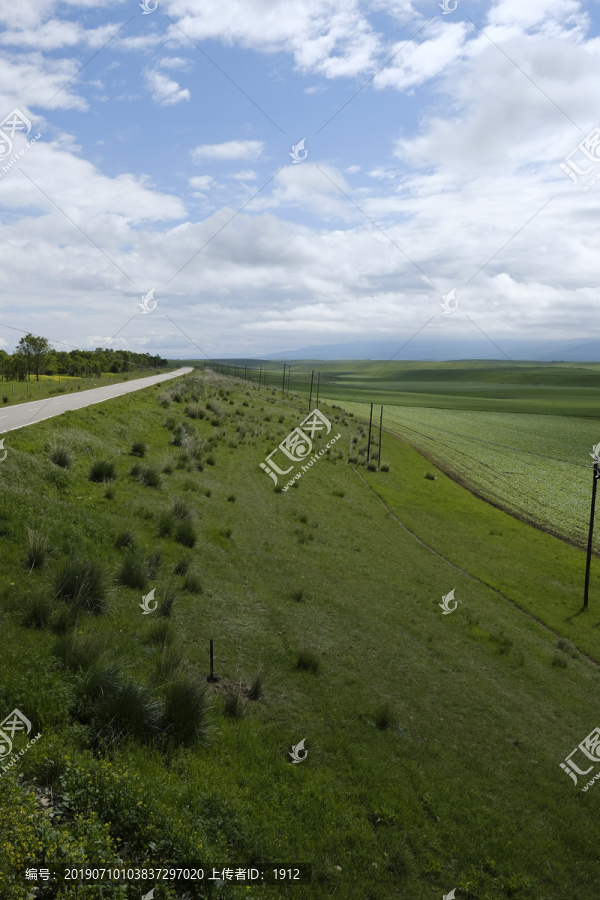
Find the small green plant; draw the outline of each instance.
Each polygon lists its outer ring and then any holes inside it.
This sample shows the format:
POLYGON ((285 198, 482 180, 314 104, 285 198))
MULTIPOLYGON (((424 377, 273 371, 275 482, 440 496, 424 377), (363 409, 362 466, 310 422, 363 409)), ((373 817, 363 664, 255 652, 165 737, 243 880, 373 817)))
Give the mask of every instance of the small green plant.
POLYGON ((128 680, 123 682, 96 707, 94 719, 96 723, 105 735, 110 734, 113 740, 117 740, 126 735, 130 735, 139 740, 147 740, 159 733, 160 725, 160 706, 147 689, 132 681, 128 680))
POLYGON ((153 622, 147 633, 146 639, 148 643, 159 646, 163 648, 172 644, 175 636, 173 628, 170 622, 163 618, 153 622))
POLYGON ((120 531, 115 540, 115 547, 118 549, 135 547, 136 539, 134 532, 129 529, 125 529, 120 531))
POLYGON ((243 717, 245 710, 244 700, 236 685, 231 685, 224 691, 224 714, 230 718, 239 719, 243 717))
POLYGON ((194 511, 190 505, 183 500, 177 498, 172 505, 172 513, 175 518, 181 521, 186 521, 188 522, 192 520, 194 515, 194 511))
POLYGON ((391 726, 394 722, 395 716, 394 710, 389 702, 385 702, 376 709, 374 718, 375 726, 380 730, 384 730, 391 726))
POLYGON ((302 589, 296 589, 291 592, 291 596, 294 601, 301 602, 304 598, 304 590, 302 589))
POLYGON ((104 645, 100 637, 94 632, 79 634, 71 632, 56 638, 52 649, 53 653, 65 667, 75 672, 88 670, 96 663, 104 652, 104 645))
POLYGON ((205 685, 190 677, 180 677, 166 686, 164 696, 163 728, 165 735, 176 744, 183 743, 206 742, 208 729, 209 701, 205 685))
POLYGON ((106 483, 104 494, 105 499, 110 500, 114 499, 115 495, 115 491, 114 487, 110 484, 106 483))
POLYGON ((174 646, 165 646, 162 651, 158 659, 156 670, 158 678, 162 680, 169 680, 180 667, 183 661, 183 656, 180 649, 174 646))
POLYGON ((53 611, 51 600, 46 594, 38 594, 28 600, 24 609, 21 623, 25 628, 38 629, 45 628, 50 625, 53 611))
POLYGON ((106 460, 97 460, 92 463, 89 474, 89 480, 93 482, 100 483, 108 481, 115 480, 117 477, 116 467, 114 462, 106 460))
POLYGON ((263 679, 261 673, 258 673, 253 680, 247 694, 249 700, 256 702, 261 698, 263 691, 263 679))
POLYGON ((158 533, 159 537, 168 537, 172 535, 175 525, 175 518, 171 511, 163 511, 159 514, 158 523, 158 533))
POLYGON ((215 459, 213 455, 209 454, 206 458, 206 463, 211 466, 215 466, 215 459))
POLYGON ((179 562, 175 564, 174 569, 174 574, 181 576, 186 574, 192 561, 192 556, 187 556, 182 558, 179 562))
POLYGON ((119 582, 123 585, 131 588, 142 589, 146 588, 150 575, 147 562, 142 552, 135 548, 129 548, 123 558, 118 578, 119 582))
POLYGON ((74 461, 72 452, 68 446, 64 443, 59 441, 53 441, 50 445, 50 457, 51 461, 62 468, 70 468, 73 464, 74 461))
POLYGON ((180 521, 175 528, 174 535, 175 540, 183 545, 191 548, 194 547, 197 539, 196 533, 192 523, 185 521, 180 521))
POLYGON ((227 501, 230 502, 235 502, 236 498, 234 494, 229 494, 227 497, 227 501))
POLYGON ((162 554, 160 547, 156 547, 148 556, 148 568, 150 580, 155 578, 160 567, 162 554))
POLYGON ((281 485, 280 484, 276 484, 274 488, 274 492, 279 494, 280 493, 281 493, 283 489, 281 485))
POLYGON ((320 658, 317 653, 307 648, 301 648, 298 652, 296 666, 299 670, 306 671, 316 675, 319 670, 320 666, 320 658))
POLYGON ((142 441, 136 441, 132 443, 130 453, 131 455, 139 457, 145 457, 147 450, 147 444, 142 441))
POLYGON ((333 496, 336 496, 342 498, 345 496, 345 492, 342 490, 337 490, 337 489, 332 492, 333 496))
POLYGON ((568 664, 565 658, 557 655, 554 655, 551 662, 551 666, 562 668, 567 668, 568 664))
POLYGON ((425 479, 430 480, 436 480, 436 477, 434 473, 430 471, 427 471, 424 476, 425 479))
POLYGON ((122 667, 119 663, 111 661, 105 661, 99 656, 89 667, 80 672, 76 686, 76 693, 81 708, 85 709, 86 704, 98 702, 114 694, 118 691, 122 678, 122 667))
POLYGON ((160 488, 162 483, 162 479, 158 470, 150 466, 144 466, 139 473, 139 479, 144 486, 155 488, 160 488))
POLYGON ((32 529, 28 529, 28 533, 25 560, 26 567, 30 570, 36 569, 40 569, 44 567, 51 553, 50 543, 47 536, 32 529))
POLYGON ((367 464, 367 469, 370 471, 375 471, 377 470, 377 466, 375 462, 371 461, 367 464))
POLYGON ((159 605, 157 613, 159 617, 166 618, 171 617, 174 606, 177 600, 177 587, 172 583, 165 583, 163 590, 163 598, 161 604, 159 605))
POLYGON ((205 489, 204 493, 207 498, 210 498, 212 492, 210 488, 206 489, 205 489))

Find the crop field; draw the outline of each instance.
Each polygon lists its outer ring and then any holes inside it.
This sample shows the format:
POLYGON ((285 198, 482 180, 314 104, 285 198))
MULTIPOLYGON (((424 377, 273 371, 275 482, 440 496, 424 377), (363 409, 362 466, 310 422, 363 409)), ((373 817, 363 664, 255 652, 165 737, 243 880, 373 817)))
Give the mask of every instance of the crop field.
MULTIPOLYGON (((600 421, 556 416, 478 412, 442 409, 384 406, 384 430, 402 437, 447 471, 456 476, 473 491, 512 513, 581 546, 587 543, 592 477, 592 447, 600 441, 600 421)), ((362 404, 344 404, 363 418, 369 417, 369 408, 362 404)), ((600 550, 600 534, 595 533, 595 551, 600 550)), ((377 407, 375 418, 379 423, 377 407)))
POLYGON ((182 378, 11 431, 0 467, 0 621, 4 641, 0 667, 0 720, 17 708, 31 724, 31 735, 13 734, 14 754, 0 771, 0 897, 4 900, 138 900, 153 889, 155 900, 294 897, 298 900, 439 900, 454 889, 457 900, 553 900, 595 896, 600 878, 596 831, 598 786, 575 785, 559 765, 600 722, 600 576, 593 571, 590 611, 580 616, 583 551, 508 515, 472 495, 400 438, 386 432, 380 472, 366 465, 366 429, 353 412, 319 401, 338 441, 329 451, 325 434, 314 434, 315 463, 286 491, 260 465, 308 414, 306 398, 208 373, 182 378), (313 867, 310 884, 201 883, 188 877, 157 882, 158 867, 223 872, 251 866, 292 868, 300 863, 313 867), (60 877, 33 889, 24 876, 29 865, 54 872, 106 868, 125 871, 120 883, 71 884, 60 877), (439 602, 455 591, 456 610, 446 616, 439 602), (214 640, 216 680, 209 681, 209 640, 214 640), (304 755, 294 761, 292 749, 303 743, 304 755))

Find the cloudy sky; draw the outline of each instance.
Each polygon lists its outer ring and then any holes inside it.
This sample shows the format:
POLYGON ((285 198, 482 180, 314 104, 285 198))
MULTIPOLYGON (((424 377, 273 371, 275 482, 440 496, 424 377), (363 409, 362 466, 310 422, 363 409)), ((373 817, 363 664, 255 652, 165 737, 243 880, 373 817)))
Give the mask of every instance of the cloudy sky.
POLYGON ((0 173, 1 245, 0 345, 10 352, 26 330, 84 349, 107 344, 181 357, 248 356, 362 339, 404 341, 416 333, 433 341, 490 337, 490 354, 515 340, 600 339, 600 52, 598 3, 572 0, 446 0, 448 12, 435 0, 147 0, 147 12, 137 0, 0 0, 0 173))

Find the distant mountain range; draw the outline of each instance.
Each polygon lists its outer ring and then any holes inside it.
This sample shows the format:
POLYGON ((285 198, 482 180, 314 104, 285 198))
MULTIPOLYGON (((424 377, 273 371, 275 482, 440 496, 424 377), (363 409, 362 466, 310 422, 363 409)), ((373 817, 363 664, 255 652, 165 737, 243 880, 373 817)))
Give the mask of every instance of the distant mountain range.
POLYGON ((352 342, 311 346, 288 351, 266 354, 261 358, 271 360, 333 360, 370 359, 431 361, 468 360, 482 359, 489 360, 511 360, 583 362, 600 362, 600 339, 537 340, 515 339, 504 342, 500 338, 493 343, 486 338, 476 339, 422 339, 418 336, 413 339, 399 337, 396 341, 374 341, 362 340, 352 342))

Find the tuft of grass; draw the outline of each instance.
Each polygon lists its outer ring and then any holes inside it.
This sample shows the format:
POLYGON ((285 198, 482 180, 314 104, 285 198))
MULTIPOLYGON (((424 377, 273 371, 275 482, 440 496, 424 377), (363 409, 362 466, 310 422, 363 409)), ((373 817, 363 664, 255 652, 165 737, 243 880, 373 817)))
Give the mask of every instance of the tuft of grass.
POLYGON ((185 501, 181 499, 178 499, 173 502, 171 510, 174 517, 181 521, 191 521, 194 515, 194 511, 190 505, 185 501))
POLYGON ((49 540, 47 536, 32 529, 28 529, 28 533, 25 559, 26 567, 31 570, 43 568, 52 552, 50 546, 49 540))
POLYGON ((93 482, 100 483, 108 481, 115 480, 117 477, 116 467, 114 462, 106 460, 97 460, 92 463, 89 474, 89 480, 93 482))
POLYGON ((192 523, 185 521, 180 521, 175 528, 174 537, 177 542, 183 545, 191 548, 194 547, 197 539, 196 533, 192 523))
POLYGON ((153 622, 147 633, 147 641, 151 644, 159 645, 163 648, 172 644, 175 635, 172 625, 164 619, 153 622))
POLYGON ((66 556, 59 564, 54 573, 53 580, 54 593, 56 597, 68 600, 75 609, 86 609, 95 613, 99 614, 105 611, 109 595, 109 578, 105 566, 100 562, 96 560, 66 556))
POLYGON ((117 549, 128 548, 134 548, 136 541, 136 537, 133 531, 129 529, 125 529, 120 531, 115 540, 115 546, 117 549))
POLYGON ((156 576, 161 563, 161 547, 157 547, 148 555, 148 567, 149 575, 150 579, 154 579, 156 576))
POLYGON ((566 660, 563 656, 554 655, 551 662, 551 666, 562 668, 567 668, 568 664, 566 660))
POLYGON ((394 710, 389 702, 386 702, 379 705, 375 711, 374 722, 376 727, 380 730, 384 730, 391 726, 394 722, 395 716, 394 710))
POLYGON ((100 656, 86 669, 80 672, 76 688, 76 694, 80 703, 95 703, 117 693, 122 681, 122 665, 114 661, 106 662, 100 656))
POLYGON ((74 459, 71 449, 64 443, 60 441, 53 441, 50 445, 50 457, 51 461, 62 468, 69 468, 73 465, 74 459))
POLYGON ((147 562, 142 552, 134 548, 129 548, 124 556, 118 578, 119 582, 123 585, 131 588, 142 589, 146 588, 150 575, 147 562))
POLYGON ((297 656, 296 667, 300 670, 309 672, 316 675, 319 670, 320 666, 320 658, 317 653, 307 648, 301 648, 298 652, 297 656))
POLYGON ((234 494, 229 494, 227 498, 227 501, 230 502, 235 502, 236 498, 234 494))
POLYGON ((247 693, 248 699, 252 701, 259 701, 263 693, 263 681, 262 674, 258 673, 253 680, 249 689, 247 693))
POLYGON ((294 601, 301 602, 304 598, 304 590, 302 589, 296 589, 291 592, 291 596, 294 601))
POLYGON ((167 537, 172 535, 175 525, 175 519, 171 511, 163 511, 159 514, 158 523, 158 533, 159 537, 167 537))
POLYGON ((52 648, 53 655, 67 668, 75 672, 86 671, 96 664, 104 652, 104 646, 102 640, 95 632, 80 634, 73 631, 64 635, 57 637, 52 648))
POLYGON ((167 618, 171 616, 175 604, 177 600, 177 586, 171 583, 166 583, 163 589, 163 598, 157 612, 158 616, 163 618, 167 618))
POLYGON ((183 656, 181 651, 178 647, 172 646, 165 646, 162 650, 157 662, 156 671, 157 677, 162 680, 167 680, 171 678, 176 671, 180 668, 183 661, 183 656))
POLYGON ((367 465, 367 469, 370 471, 376 471, 377 467, 376 463, 371 460, 367 465))
POLYGON ((276 484, 274 488, 274 492, 279 494, 283 491, 282 485, 278 484, 276 484))
POLYGON ((178 563, 176 563, 173 570, 175 575, 182 576, 186 574, 192 561, 192 556, 186 556, 181 559, 178 563))
POLYGON ((239 719, 243 717, 245 710, 245 704, 240 692, 236 686, 229 686, 224 693, 224 714, 230 718, 239 719))
POLYGON ((21 623, 23 627, 34 629, 46 628, 50 625, 53 611, 53 607, 50 598, 44 594, 38 594, 28 600, 22 615, 21 623))
POLYGON ((130 454, 134 456, 141 457, 145 457, 147 450, 147 444, 142 441, 136 441, 131 444, 130 454))
POLYGON ((50 626, 53 632, 57 635, 65 635, 75 627, 77 619, 77 611, 68 606, 63 606, 58 611, 52 620, 50 626))
POLYGON ((427 471, 424 476, 425 479, 430 480, 435 480, 436 478, 435 474, 431 471, 427 471))
POLYGON ((209 701, 205 686, 190 677, 182 676, 166 686, 164 693, 163 727, 165 735, 173 740, 175 744, 185 743, 206 742, 208 730, 209 701))
POLYGON ((114 499, 115 495, 115 490, 113 486, 107 483, 105 487, 104 495, 105 499, 110 500, 114 499))
POLYGON ((145 486, 157 489, 161 487, 162 483, 162 479, 158 470, 150 466, 143 466, 139 474, 139 481, 145 486))
POLYGON ((188 592, 194 594, 201 594, 203 591, 200 575, 196 570, 192 570, 187 573, 183 583, 183 589, 188 592))
POLYGON ((337 489, 332 491, 333 496, 336 496, 342 498, 345 496, 345 492, 342 490, 337 490, 337 489))
POLYGON ((160 706, 147 689, 131 680, 123 682, 96 707, 95 716, 96 723, 102 732, 110 734, 114 741, 128 734, 141 741, 149 739, 159 733, 161 718, 160 706))

